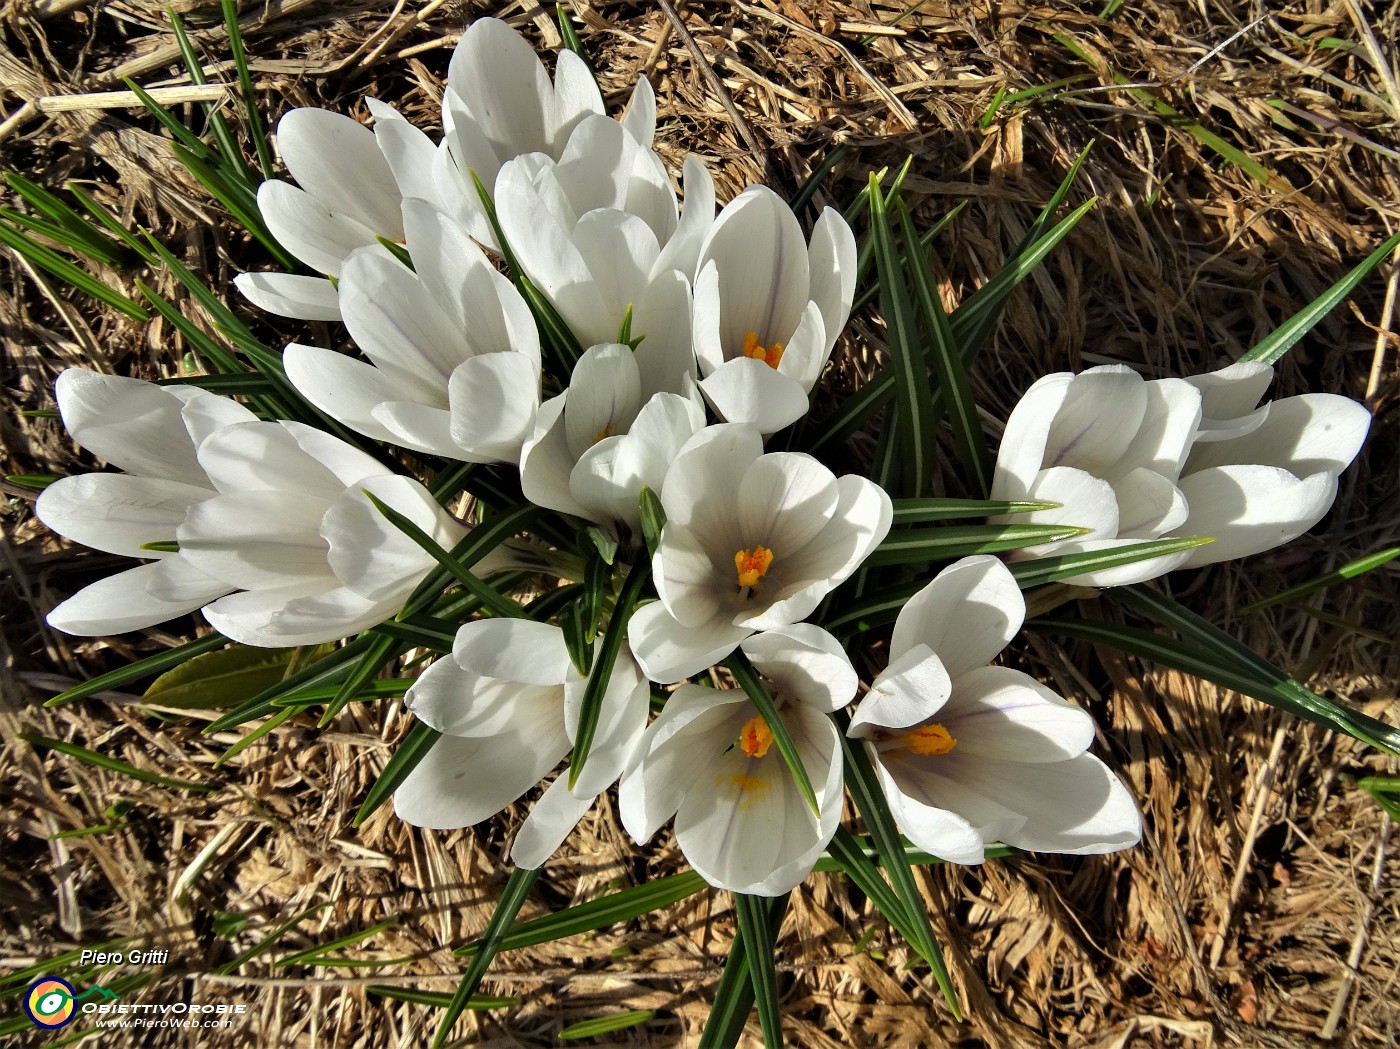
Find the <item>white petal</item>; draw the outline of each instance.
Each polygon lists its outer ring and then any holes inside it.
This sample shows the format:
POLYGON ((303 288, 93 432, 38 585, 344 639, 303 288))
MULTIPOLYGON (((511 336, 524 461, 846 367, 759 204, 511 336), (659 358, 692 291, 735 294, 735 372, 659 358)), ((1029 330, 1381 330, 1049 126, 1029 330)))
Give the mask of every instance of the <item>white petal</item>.
POLYGON ((348 116, 318 108, 306 107, 289 111, 277 122, 278 149, 288 169, 303 190, 326 205, 376 233, 394 241, 401 238, 400 195, 394 176, 380 149, 374 133, 348 116))
POLYGON ((399 198, 412 197, 435 199, 437 195, 432 169, 437 148, 428 136, 402 116, 391 106, 372 98, 367 98, 366 103, 375 121, 373 132, 375 142, 388 165, 398 190, 393 203, 400 204, 399 198))
POLYGON ((1188 506, 1180 490, 1164 476, 1146 468, 1137 468, 1113 481, 1119 516, 1117 533, 1120 538, 1154 539, 1178 527, 1188 518, 1188 506))
POLYGON ((1129 367, 1114 365, 1094 368, 1075 376, 1050 428, 1046 443, 1045 464, 1047 468, 1061 466, 1081 469, 1095 476, 1105 476, 1126 450, 1123 439, 1125 429, 1136 429, 1145 415, 1147 399, 1144 380, 1129 367))
POLYGON ((592 346, 585 351, 575 366, 569 386, 568 400, 564 410, 566 439, 571 454, 575 460, 602 438, 627 431, 640 408, 640 389, 638 371, 630 349, 625 345, 613 343, 592 346))
POLYGON ((971 865, 983 862, 986 842, 1014 832, 1025 819, 988 796, 975 794, 951 777, 928 773, 922 766, 899 760, 899 752, 876 756, 877 773, 897 822, 915 845, 947 861, 971 865))
POLYGON ((701 537, 737 538, 737 529, 727 500, 732 498, 745 471, 762 453, 761 438, 757 431, 740 425, 728 424, 704 427, 683 448, 668 471, 661 495, 668 520, 689 528, 701 537))
POLYGON ((785 345, 778 372, 794 380, 809 393, 819 379, 828 360, 836 337, 841 329, 828 329, 816 302, 809 302, 804 309, 799 325, 785 345))
POLYGON ((821 712, 828 713, 842 708, 854 698, 859 684, 858 677, 840 644, 830 633, 812 624, 803 623, 760 633, 746 639, 740 646, 761 674, 772 682, 783 696, 821 712))
POLYGON ((984 666, 970 671, 954 680, 952 700, 939 713, 939 721, 956 740, 955 751, 961 758, 990 762, 1044 763, 1069 760, 1085 752, 1094 740, 1094 725, 1090 716, 1029 676, 1008 667, 984 666))
POLYGON ((260 185, 257 195, 258 208, 266 225, 277 241, 311 269, 332 276, 339 274, 346 258, 358 248, 379 246, 376 231, 335 210, 303 190, 277 180, 267 180, 260 185))
POLYGON ((671 683, 699 673, 725 658, 753 631, 732 624, 720 616, 698 624, 681 625, 659 601, 640 607, 630 619, 628 633, 634 655, 649 679, 663 683, 671 683))
POLYGON ((689 280, 695 279, 701 246, 715 219, 715 193, 712 178, 701 162, 692 155, 684 160, 682 183, 685 194, 684 205, 678 227, 665 244, 652 272, 675 269, 689 280))
MULTIPOLYGON (((1136 468, 1150 469, 1170 480, 1175 480, 1185 462, 1192 440, 1196 437, 1201 418, 1201 400, 1199 392, 1183 379, 1162 379, 1146 382, 1145 387, 1145 408, 1142 423, 1110 475, 1114 479, 1136 468)), ((1125 428, 1131 423, 1125 420, 1125 428)))
POLYGON ((171 481, 114 474, 83 474, 59 479, 44 490, 36 501, 35 514, 53 531, 73 541, 105 552, 133 557, 152 557, 151 552, 140 549, 144 544, 174 539, 177 529, 192 506, 215 495, 210 489, 171 481))
POLYGON ((65 370, 55 383, 55 398, 64 424, 75 441, 94 455, 130 473, 208 487, 209 483, 197 460, 182 415, 184 400, 172 390, 139 380, 74 368, 65 370))
POLYGON ((1252 412, 1273 379, 1273 366, 1260 362, 1237 362, 1223 369, 1185 379, 1201 392, 1203 415, 1208 424, 1221 425, 1235 420, 1252 412))
POLYGON ((466 529, 452 520, 421 484, 409 478, 392 474, 365 479, 358 487, 348 489, 327 509, 318 527, 329 548, 325 559, 342 584, 370 601, 389 601, 412 589, 435 564, 431 557, 387 518, 365 496, 366 491, 400 513, 449 551, 466 535, 466 529))
POLYGON ((827 340, 825 351, 829 356, 832 343, 844 328, 849 317, 855 293, 857 260, 857 249, 854 234, 840 213, 829 207, 824 209, 814 227, 809 247, 811 301, 820 309, 827 340))
POLYGON ((1253 555, 1293 540, 1320 521, 1331 507, 1337 492, 1336 474, 1322 471, 1301 479, 1286 470, 1265 466, 1217 466, 1184 476, 1180 486, 1190 508, 1190 515, 1177 532, 1182 535, 1215 537, 1215 542, 1192 551, 1186 563, 1192 567, 1253 555))
POLYGON ((394 442, 394 435, 374 417, 374 408, 383 402, 401 397, 405 391, 387 375, 372 365, 332 350, 293 343, 286 347, 283 359, 288 378, 302 396, 327 415, 353 430, 377 440, 394 442))
POLYGON ((248 272, 235 276, 234 284, 243 296, 260 309, 279 316, 305 320, 326 321, 337 321, 341 319, 338 291, 327 278, 276 272, 248 272))
POLYGON ((642 337, 634 353, 643 401, 659 392, 684 394, 698 374, 691 336, 691 300, 689 282, 676 271, 665 271, 649 281, 635 305, 632 327, 633 338, 642 337))
MULTIPOLYGON (((1119 527, 1119 512, 1116 493, 1108 481, 1077 468, 1058 466, 1040 472, 1025 495, 1031 500, 1058 503, 1058 508, 1014 516, 1023 523, 1050 525, 1058 524, 1091 529, 1086 538, 1115 538, 1119 527)), ((1037 552, 1060 551, 1066 549, 1058 544, 1041 544, 1033 549, 1037 552)))
MULTIPOLYGON (((601 328, 582 327, 574 333, 584 342, 606 342, 616 339, 628 306, 635 307, 648 284, 648 278, 659 252, 657 236, 640 217, 616 210, 596 210, 583 215, 571 233, 571 241, 590 272, 591 286, 586 289, 600 311, 595 321, 601 328)), ((560 309, 571 317, 575 315, 567 299, 560 299, 560 309)))
POLYGON ((740 357, 723 363, 700 382, 699 386, 719 416, 727 422, 747 425, 769 436, 805 416, 809 408, 808 396, 801 383, 772 368, 763 361, 740 357))
MULTIPOLYGON (((650 148, 653 142, 657 116, 655 94, 646 76, 640 76, 636 83, 626 112, 621 121, 622 125, 642 147, 650 148)), ((602 112, 601 107, 594 112, 602 112)))
POLYGON ((566 433, 564 412, 567 392, 542 403, 537 414, 534 435, 523 443, 520 462, 522 491, 525 497, 535 504, 588 519, 590 512, 571 495, 570 480, 576 461, 569 448, 566 433))
POLYGON ((554 84, 554 115, 555 125, 552 141, 554 149, 557 153, 570 138, 579 122, 591 114, 603 114, 605 110, 600 91, 592 73, 583 59, 572 51, 564 50, 557 54, 554 84))
POLYGON ((822 582, 828 590, 845 580, 888 534, 892 519, 892 505, 888 494, 872 481, 853 475, 846 475, 837 479, 839 499, 828 524, 812 541, 793 554, 790 571, 796 578, 822 582))
POLYGON ((1006 423, 995 466, 991 496, 1000 500, 1025 500, 1043 467, 1050 427, 1066 397, 1073 377, 1070 373, 1056 373, 1041 378, 1029 388, 1014 408, 1006 423))
POLYGON ((452 736, 488 738, 508 731, 513 723, 523 726, 553 726, 560 732, 563 727, 563 684, 540 686, 481 675, 461 666, 453 656, 437 660, 412 685, 405 698, 405 705, 426 725, 452 736))
POLYGON ((737 492, 736 506, 740 533, 746 541, 745 549, 757 543, 771 548, 779 560, 803 548, 828 526, 839 500, 839 488, 836 477, 816 459, 802 453, 774 452, 758 457, 744 473, 737 492))
POLYGON ((898 615, 890 645, 890 655, 893 660, 916 645, 923 644, 938 654, 950 677, 956 679, 973 668, 984 666, 1000 652, 1019 630, 1025 618, 1025 603, 1014 577, 999 559, 989 556, 966 557, 944 569, 906 604, 898 615))
MULTIPOLYGON (((592 797, 603 791, 633 766, 640 755, 640 748, 649 713, 650 686, 625 647, 619 654, 602 701, 594 737, 584 766, 572 789, 579 795, 592 797)), ((576 741, 586 683, 586 679, 574 678, 565 687, 565 708, 566 726, 571 740, 576 741)))
POLYGON ((447 409, 424 405, 418 401, 392 400, 379 403, 372 410, 373 419, 389 434, 389 441, 397 446, 416 449, 451 459, 468 460, 468 456, 462 452, 451 436, 451 414, 447 409))
POLYGON ((735 586, 736 580, 728 565, 716 566, 713 559, 691 531, 681 526, 667 523, 653 559, 653 579, 662 603, 673 618, 684 625, 699 625, 723 614, 725 588, 735 586))
POLYGON ((449 87, 467 104, 496 153, 503 160, 527 152, 550 151, 554 130, 554 88, 535 50, 503 21, 482 17, 470 24, 449 61, 449 87))
POLYGON ((459 448, 482 461, 518 463, 524 442, 532 434, 539 405, 539 366, 522 353, 503 352, 483 354, 464 362, 454 370, 449 383, 449 399, 451 410, 451 437, 459 448))
POLYGON ((373 604, 341 587, 333 587, 333 582, 326 587, 314 583, 277 589, 240 592, 222 598, 204 607, 203 614, 211 626, 232 640, 257 647, 283 648, 326 643, 360 632, 391 617, 397 608, 373 604))
POLYGON ((880 729, 898 730, 910 728, 932 717, 942 709, 952 692, 952 681, 942 662, 931 648, 918 643, 902 653, 873 682, 869 691, 860 701, 848 730, 848 735, 858 738, 870 738, 880 729))
POLYGON ((574 675, 562 632, 558 627, 521 619, 473 620, 458 631, 453 653, 459 664, 479 675, 541 686, 561 685, 574 675))
POLYGON ((105 636, 149 627, 191 612, 228 591, 227 586, 204 575, 176 558, 167 558, 107 577, 91 584, 54 608, 46 618, 49 625, 66 633, 82 636, 105 636), (158 592, 178 585, 182 600, 169 600, 158 592), (203 588, 187 584, 202 580, 203 588))
POLYGON ((509 855, 511 861, 518 869, 531 870, 542 866, 564 842, 596 800, 596 794, 580 795, 570 792, 567 786, 567 773, 560 775, 546 790, 534 806, 517 833, 509 855))
POLYGON ((176 531, 182 555, 203 572, 232 586, 247 589, 279 589, 290 586, 337 585, 327 563, 327 544, 317 531, 328 504, 318 499, 288 499, 283 492, 253 491, 234 495, 217 496, 194 505, 176 531))
POLYGON ((538 783, 559 760, 568 746, 558 747, 562 735, 518 725, 517 730, 494 737, 477 739, 446 735, 441 736, 396 791, 394 798, 396 815, 414 826, 442 829, 467 827, 495 815, 538 783))
POLYGON ((1324 471, 1335 474, 1345 469, 1356 456, 1371 424, 1371 415, 1363 405, 1348 398, 1330 394, 1305 394, 1272 402, 1262 425, 1242 437, 1197 446, 1193 451, 1187 469, 1193 473, 1215 466, 1255 464, 1282 468, 1300 477, 1324 471))

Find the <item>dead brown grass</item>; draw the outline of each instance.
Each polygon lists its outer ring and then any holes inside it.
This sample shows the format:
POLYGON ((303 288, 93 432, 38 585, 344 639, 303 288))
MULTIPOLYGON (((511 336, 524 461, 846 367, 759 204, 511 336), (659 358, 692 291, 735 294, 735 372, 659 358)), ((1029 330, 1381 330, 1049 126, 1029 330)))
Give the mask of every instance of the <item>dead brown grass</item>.
MULTIPOLYGON (((690 44, 652 4, 601 0, 573 5, 609 99, 619 103, 640 72, 657 86, 666 159, 699 152, 726 197, 760 176, 790 191, 837 140, 860 147, 823 190, 829 202, 849 201, 869 170, 915 155, 907 192, 926 222, 964 199, 969 206, 938 247, 944 296, 952 303, 993 273, 1080 148, 1096 140, 1077 198, 1096 192, 1102 203, 1014 301, 974 377, 980 404, 997 419, 1037 374, 1120 359, 1160 374, 1202 371, 1230 360, 1335 279, 1400 220, 1396 5, 1318 0, 1271 6, 1183 1, 1128 3, 1104 21, 1104 3, 699 2, 682 7, 690 44), (1112 81, 1116 72, 1237 146, 1269 170, 1260 182, 1112 81), (978 124, 996 94, 1078 77, 1059 90, 978 124), (733 98, 731 114, 702 72, 708 66, 733 98)), ((1275 1046, 1393 1046, 1400 942, 1400 865, 1388 822, 1348 777, 1395 766, 1250 700, 1107 653, 1029 638, 1025 658, 1100 720, 1100 753, 1125 774, 1148 816, 1144 846, 1112 858, 1017 860, 929 871, 923 882, 971 1019, 953 1024, 926 973, 902 968, 908 952, 845 882, 815 876, 795 894, 780 943, 787 1037, 800 1046, 1275 1046)), ((41 614, 109 560, 63 547, 32 519, 26 490, 6 483, 0 744, 0 965, 14 967, 119 936, 171 950, 171 964, 134 1000, 171 1001, 179 988, 249 1003, 252 1019, 229 1035, 150 1035, 130 1045, 424 1045, 436 1014, 367 995, 371 981, 450 991, 461 968, 448 951, 484 927, 503 877, 502 855, 519 810, 467 833, 419 832, 382 811, 357 832, 349 818, 409 720, 395 704, 351 706, 326 733, 294 720, 216 772, 211 765, 236 736, 201 737, 199 716, 166 720, 116 694, 50 712, 37 705, 54 690, 171 642, 161 630, 97 643, 53 634, 41 614), (205 798, 147 787, 15 740, 19 730, 60 737, 174 776, 206 775, 220 788, 205 798), (271 959, 400 916, 400 922, 347 953, 391 962, 378 970, 272 967, 271 959), (274 951, 224 978, 211 972, 289 917, 317 907, 274 951), (96 824, 116 798, 136 806, 122 830, 55 841, 55 832, 96 824), (219 911, 247 917, 244 932, 220 936, 219 911)), ((1332 517, 1313 535, 1276 554, 1174 580, 1184 599, 1275 659, 1378 716, 1398 719, 1400 571, 1382 570, 1317 599, 1323 618, 1291 609, 1235 618, 1238 605, 1400 539, 1394 266, 1385 267, 1283 362, 1277 393, 1323 388, 1367 399, 1377 422, 1332 517)), ((93 98, 131 74, 149 86, 185 83, 155 5, 87 0, 10 0, 0 11, 4 164, 51 186, 73 178, 221 283, 262 260, 189 180, 140 112, 93 98)), ((611 1044, 693 1045, 733 931, 726 897, 707 893, 642 922, 501 957, 483 989, 522 997, 520 1006, 466 1017, 459 1031, 475 1045, 549 1045, 563 1025, 626 1008, 656 1008, 657 1018, 611 1044)), ((431 126, 450 49, 466 20, 480 12, 507 16, 548 49, 559 43, 547 13, 532 3, 248 2, 252 64, 265 111, 312 103, 365 115, 360 98, 374 93, 431 126)), ((56 423, 17 414, 47 405, 56 372, 76 363, 146 375, 173 370, 185 350, 170 329, 94 309, 7 253, 0 302, 5 472, 67 472, 80 466, 56 423)), ((680 865, 674 848, 635 849, 605 804, 552 861, 531 912, 566 904, 680 865)), ((869 374, 881 352, 879 325, 861 321, 834 378, 847 387, 869 374)), ((215 75, 226 57, 203 6, 182 1, 215 75)), ((267 327, 274 344, 297 333, 267 327)))

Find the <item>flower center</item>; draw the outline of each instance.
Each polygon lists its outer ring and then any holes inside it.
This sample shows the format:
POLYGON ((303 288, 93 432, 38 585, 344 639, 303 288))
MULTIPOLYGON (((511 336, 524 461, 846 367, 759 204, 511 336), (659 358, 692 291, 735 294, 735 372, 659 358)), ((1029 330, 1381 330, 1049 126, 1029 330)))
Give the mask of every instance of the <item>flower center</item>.
POLYGON ((746 756, 760 758, 764 757, 774 742, 773 733, 761 715, 756 715, 747 722, 742 728, 739 739, 739 746, 746 756))
POLYGON ((749 331, 745 334, 743 348, 743 355, 747 358, 759 360, 776 370, 784 353, 784 345, 780 342, 775 342, 769 347, 765 347, 760 343, 756 332, 749 331))
POLYGON ((772 563, 774 556, 773 552, 757 544, 752 550, 742 549, 736 552, 734 559, 739 587, 747 589, 753 587, 766 574, 772 563))
POLYGON ((957 740, 940 724, 929 724, 915 729, 903 737, 905 746, 914 754, 923 755, 940 755, 948 753, 956 746, 957 740))

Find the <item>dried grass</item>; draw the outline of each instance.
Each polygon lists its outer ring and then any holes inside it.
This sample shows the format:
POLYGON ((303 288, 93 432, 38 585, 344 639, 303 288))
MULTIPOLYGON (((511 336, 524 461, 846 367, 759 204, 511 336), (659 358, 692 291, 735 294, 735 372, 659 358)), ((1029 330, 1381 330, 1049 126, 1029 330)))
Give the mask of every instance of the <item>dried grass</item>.
MULTIPOLYGON (((1312 0, 1277 9, 1179 0, 1126 5, 1102 21, 1103 3, 691 2, 680 11, 691 43, 652 5, 602 0, 574 6, 609 101, 620 104, 639 72, 657 87, 665 159, 696 150, 715 174, 723 199, 759 176, 791 191, 835 141, 860 147, 822 191, 832 203, 849 201, 869 170, 916 155, 907 193, 925 222, 965 199, 970 205, 939 245, 942 292, 953 303, 995 271, 1079 150, 1096 140, 1079 192, 1102 202, 1013 303, 973 379, 989 417, 1001 417, 1036 374, 1122 359, 1153 375, 1200 371, 1231 359, 1335 279, 1397 223, 1396 5, 1312 0), (1269 173, 1256 181, 1111 80, 1117 72, 1253 156, 1269 173), (1076 77, 1061 90, 979 124, 995 94, 1076 77), (703 73, 708 66, 732 98, 732 116, 703 73), (1056 36, 1070 37, 1093 63, 1081 63, 1056 36)), ((1387 820, 1347 777, 1394 766, 1248 699, 1105 652, 1029 641, 1027 662, 1100 720, 1100 752, 1128 778, 1148 819, 1143 847, 1111 858, 1015 860, 929 871, 923 881, 972 1019, 954 1025, 925 972, 903 970, 908 951, 844 881, 814 876, 796 893, 780 939, 787 1037, 798 1046, 1298 1046, 1394 1045, 1400 940, 1400 862, 1387 820)), ((169 643, 161 630, 99 643, 53 634, 41 614, 114 560, 62 546, 31 518, 28 491, 6 483, 0 734, 0 966, 12 967, 119 936, 171 950, 171 963, 138 1000, 170 1001, 180 988, 247 1002, 253 1019, 230 1035, 147 1035, 146 1045, 423 1045, 436 1014, 366 995, 370 981, 450 991, 461 968, 448 951, 484 926, 503 878, 502 856, 520 810, 466 833, 418 832, 383 810, 358 831, 349 817, 410 720, 393 703, 350 707, 326 733, 295 719, 216 772, 211 769, 234 735, 202 737, 199 718, 164 720, 116 695, 50 711, 38 705, 52 690, 169 643), (319 906, 270 957, 402 917, 349 955, 396 960, 373 972, 250 963, 228 978, 210 972, 292 914, 319 906), (220 789, 204 798, 151 788, 16 741, 19 730, 60 737, 174 776, 207 775, 220 789), (96 824, 116 798, 136 811, 121 831, 51 841, 54 832, 96 824), (231 943, 214 932, 220 910, 250 919, 231 943)), ((1238 605, 1400 539, 1394 269, 1385 269, 1283 362, 1277 392, 1324 388, 1367 399, 1377 423, 1328 523, 1282 552, 1172 580, 1191 605, 1349 702, 1396 721, 1400 574, 1391 566, 1317 599, 1329 618, 1283 609, 1236 620, 1238 605)), ((50 186, 74 179, 220 282, 264 261, 176 165, 148 119, 101 96, 127 74, 164 87, 185 84, 155 5, 87 0, 11 0, 0 12, 4 164, 50 186)), ((630 1007, 659 1013, 611 1044, 693 1045, 733 931, 726 897, 707 893, 644 921, 500 957, 483 989, 523 997, 520 1007, 465 1017, 462 1037, 487 1046, 549 1045, 563 1025, 630 1007)), ((549 48, 559 43, 546 11, 527 1, 505 4, 268 1, 245 6, 254 73, 265 110, 313 103, 364 115, 363 94, 390 100, 431 125, 450 49, 469 16, 501 13, 549 48)), ((54 375, 75 363, 149 376, 175 368, 185 349, 169 327, 95 310, 9 254, 0 257, 4 473, 65 472, 83 467, 55 422, 17 414, 48 405, 54 375)), ((565 845, 528 908, 541 912, 681 865, 675 848, 635 849, 604 804, 565 845)), ((862 322, 833 374, 839 389, 868 377, 881 352, 879 328, 862 322)), ((222 30, 183 2, 218 71, 222 30)), ((307 334, 268 325, 269 342, 307 334)))

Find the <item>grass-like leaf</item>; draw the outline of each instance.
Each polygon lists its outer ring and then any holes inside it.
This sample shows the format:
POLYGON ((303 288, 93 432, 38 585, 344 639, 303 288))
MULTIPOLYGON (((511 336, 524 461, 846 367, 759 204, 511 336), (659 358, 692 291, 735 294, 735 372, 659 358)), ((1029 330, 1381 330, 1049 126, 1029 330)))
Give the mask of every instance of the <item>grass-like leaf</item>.
POLYGON ((655 1010, 630 1010, 624 1012, 579 1022, 567 1027, 558 1034, 559 1040, 576 1040, 597 1037, 644 1024, 655 1017, 655 1010))
POLYGON ((948 413, 956 448, 969 486, 977 497, 985 498, 990 491, 992 466, 962 354, 955 343, 950 321, 933 282, 927 259, 907 207, 902 199, 895 198, 894 209, 905 247, 906 266, 924 332, 928 339, 927 355, 942 394, 942 405, 948 413))
POLYGON ((1290 679, 1280 671, 1271 679, 1262 677, 1238 663, 1227 663, 1200 647, 1139 628, 1101 621, 1067 618, 1039 617, 1027 623, 1028 628, 1041 633, 1074 638, 1104 645, 1153 662, 1179 670, 1264 702, 1316 724, 1345 733, 1380 750, 1400 756, 1400 730, 1358 711, 1353 711, 1304 689, 1288 687, 1290 679), (1299 689, 1309 698, 1306 702, 1300 700, 1299 689))
POLYGON ((228 962, 214 971, 220 975, 228 975, 237 971, 240 967, 271 949, 288 933, 303 921, 332 904, 332 900, 327 900, 301 911, 286 921, 281 923, 255 944, 241 952, 228 962))
MULTIPOLYGON (((733 1049, 742 1035, 746 1021, 754 1003, 754 995, 749 973, 749 949, 740 931, 733 941, 727 961, 711 1003, 711 1011, 698 1043, 698 1049, 733 1049)), ((775 938, 787 906, 789 893, 766 902, 770 941, 775 938)))
POLYGON ((949 560, 974 554, 1003 552, 1082 536, 1089 533, 1090 529, 1063 525, 989 524, 985 525, 957 525, 929 528, 909 528, 893 530, 874 550, 865 563, 871 565, 921 564, 939 560, 949 560))
POLYGON ((69 689, 46 701, 45 707, 57 707, 105 691, 118 688, 177 666, 196 656, 223 648, 231 642, 219 633, 211 633, 194 640, 123 666, 69 689))
POLYGON ((881 302, 888 332, 889 369, 893 370, 900 457, 896 487, 887 490, 899 495, 917 497, 923 495, 932 480, 936 439, 927 366, 924 353, 919 343, 917 325, 906 285, 904 270, 896 253, 894 233, 886 207, 885 196, 872 174, 869 200, 871 241, 874 246, 881 302))
POLYGON ((870 834, 872 842, 909 919, 909 931, 913 933, 910 945, 929 962, 948 1006, 956 1019, 962 1020, 961 1010, 943 961, 941 950, 933 934, 923 898, 914 880, 913 867, 906 853, 894 819, 863 741, 850 738, 846 733, 850 723, 849 715, 843 710, 832 715, 837 725, 844 757, 845 782, 870 834))
POLYGON ((1236 612, 1237 615, 1244 615, 1293 601, 1334 585, 1357 577, 1400 557, 1400 547, 1391 547, 1350 562, 1310 580, 1240 607, 1236 612))
POLYGON ((370 927, 323 944, 318 944, 284 957, 272 963, 273 969, 295 964, 317 965, 322 963, 327 955, 331 952, 361 943, 383 930, 397 925, 400 918, 394 917, 378 923, 370 927))
POLYGON ((460 984, 446 1008, 432 1043, 432 1049, 441 1049, 457 1020, 476 991, 481 979, 500 947, 500 943, 541 873, 541 868, 529 870, 517 869, 511 873, 501 898, 479 942, 478 948, 460 984))
POLYGON ((98 767, 145 782, 174 789, 191 791, 197 793, 208 793, 216 789, 215 785, 194 782, 170 777, 138 768, 127 763, 65 741, 30 733, 17 733, 16 737, 32 745, 58 752, 98 767))
MULTIPOLYGON (((415 988, 389 985, 370 985, 365 988, 367 993, 384 998, 437 1008, 447 1008, 452 1000, 452 995, 444 993, 424 991, 415 988)), ((482 995, 473 995, 466 1004, 465 1008, 469 1010, 480 1010, 512 1007, 521 1004, 522 999, 517 997, 482 995)))
MULTIPOLYGON (((13 172, 6 172, 3 178, 11 189, 44 218, 41 225, 54 231, 51 236, 75 250, 91 258, 119 267, 127 265, 132 261, 132 253, 125 244, 114 239, 92 225, 67 203, 45 188, 13 172)), ((14 221, 23 221, 26 217, 4 208, 4 213, 14 221)))
POLYGON ((804 181, 789 202, 790 209, 796 214, 800 214, 830 174, 851 152, 851 145, 843 143, 829 150, 821 162, 804 181))
POLYGON ((776 971, 775 944, 769 924, 769 899, 741 893, 733 893, 738 928, 746 947, 749 975, 763 1035, 765 1049, 781 1049, 783 1043, 776 971))
POLYGON ((329 652, 328 645, 310 649, 268 649, 235 644, 225 649, 196 656, 165 672, 148 687, 142 697, 145 701, 162 706, 207 709, 230 707, 282 681, 293 664, 305 660, 310 663, 329 652))
POLYGON ((1240 357, 1240 361, 1256 361, 1272 364, 1278 360, 1337 305, 1344 300, 1371 271, 1400 247, 1400 231, 1388 238, 1360 263, 1316 299, 1278 327, 1263 340, 1240 357))
POLYGON ((417 720, 397 748, 370 789, 352 821, 352 826, 358 828, 392 795, 443 734, 417 720))
POLYGON ((660 540, 661 534, 666 522, 666 515, 659 498, 650 488, 643 486, 639 494, 641 526, 648 555, 654 555, 660 540))
MULTIPOLYGON (((255 189, 256 185, 231 127, 216 102, 204 102, 202 106, 212 134, 217 144, 222 162, 221 166, 226 176, 244 184, 250 191, 255 189)), ((184 63, 192 84, 205 86, 208 82, 198 55, 189 38, 181 18, 173 9, 168 9, 167 14, 184 63)))
POLYGON ((1213 539, 1205 537, 1186 538, 1146 541, 1106 550, 1040 557, 1014 563, 1008 567, 1022 589, 1066 579, 1092 571, 1119 567, 1168 555, 1185 552, 1210 543, 1213 539))
POLYGON ((136 320, 147 320, 150 314, 131 299, 110 287, 68 259, 35 240, 24 231, 4 222, 0 222, 0 243, 9 247, 32 264, 97 300, 136 320))
POLYGON ((772 733, 774 742, 804 797, 814 813, 820 816, 820 808, 809 776, 794 742, 760 676, 742 650, 737 649, 723 663, 744 691, 772 733))
POLYGON ((257 105, 241 31, 238 20, 237 0, 220 0, 228 36, 229 50, 235 66, 241 90, 248 133, 253 142, 262 179, 270 178, 274 169, 271 149, 263 119, 257 105))
POLYGON ((376 637, 351 666, 334 697, 327 706, 318 722, 318 727, 323 728, 329 724, 351 700, 357 696, 365 684, 376 676, 380 668, 400 654, 406 646, 394 637, 376 637))
POLYGON ((625 636, 628 623, 645 584, 650 579, 651 565, 647 559, 639 557, 629 570, 601 645, 591 667, 580 707, 579 722, 568 769, 568 787, 572 789, 585 765, 597 727, 603 700, 625 636))
POLYGON ((1060 504, 1049 502, 966 499, 933 497, 920 499, 893 499, 893 514, 892 523, 894 527, 903 527, 934 522, 1008 514, 1028 513, 1058 508, 1060 504))
POLYGON ((320 688, 333 684, 337 686, 352 669, 351 663, 364 655, 377 640, 373 635, 363 635, 313 664, 292 672, 281 681, 235 707, 208 725, 203 732, 207 734, 224 731, 268 715, 277 711, 272 701, 289 695, 304 687, 320 688))

